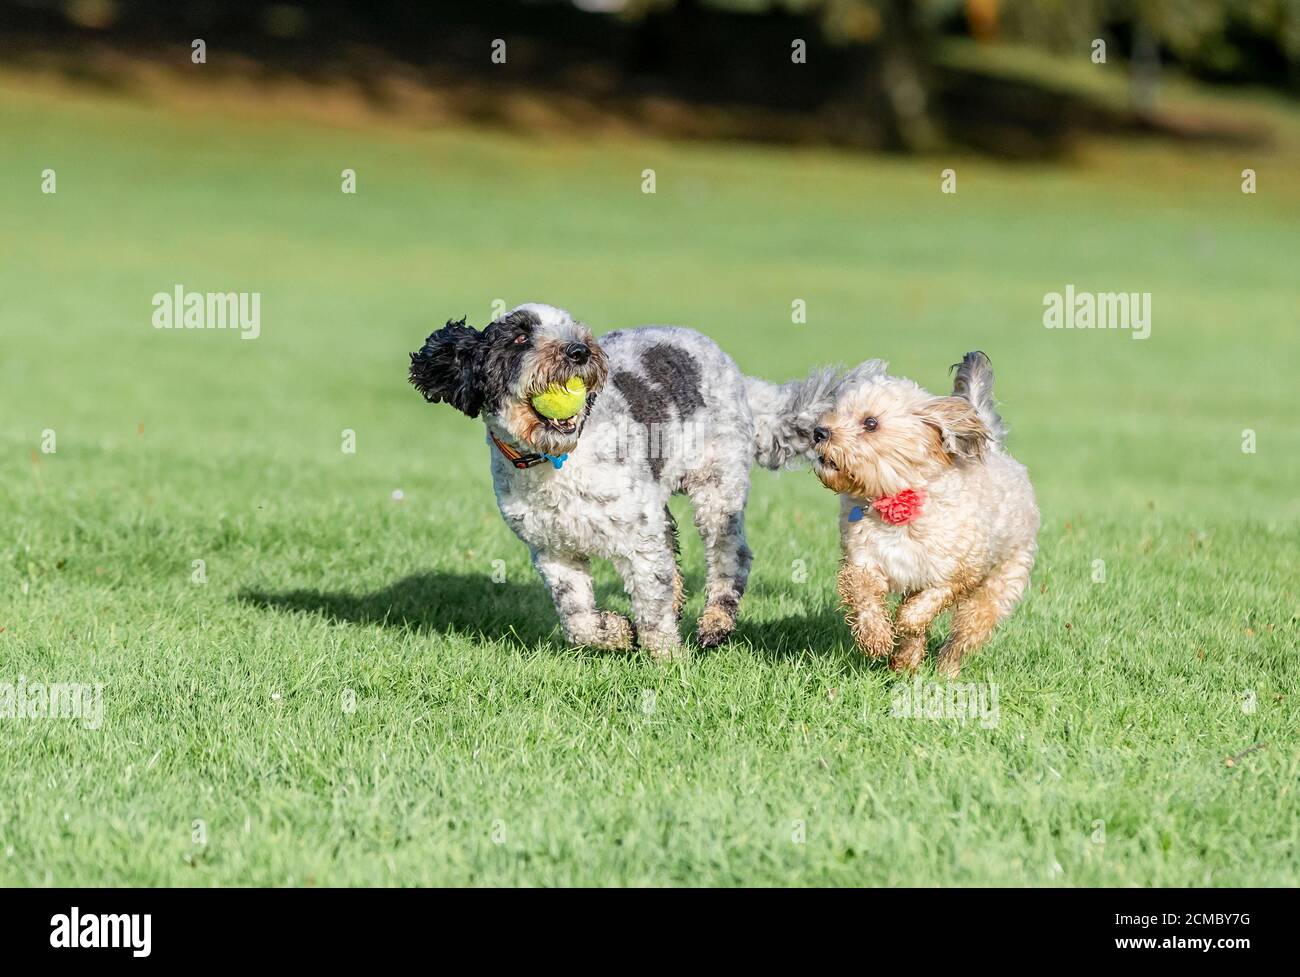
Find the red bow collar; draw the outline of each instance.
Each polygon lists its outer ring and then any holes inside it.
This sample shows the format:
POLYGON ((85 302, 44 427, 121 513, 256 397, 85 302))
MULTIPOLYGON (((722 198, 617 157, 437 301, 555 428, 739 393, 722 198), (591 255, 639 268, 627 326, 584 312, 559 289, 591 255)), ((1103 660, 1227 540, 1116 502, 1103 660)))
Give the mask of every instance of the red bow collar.
POLYGON ((882 496, 872 501, 871 505, 880 515, 884 522, 894 525, 901 525, 914 520, 920 515, 926 496, 923 489, 906 489, 894 495, 882 496))

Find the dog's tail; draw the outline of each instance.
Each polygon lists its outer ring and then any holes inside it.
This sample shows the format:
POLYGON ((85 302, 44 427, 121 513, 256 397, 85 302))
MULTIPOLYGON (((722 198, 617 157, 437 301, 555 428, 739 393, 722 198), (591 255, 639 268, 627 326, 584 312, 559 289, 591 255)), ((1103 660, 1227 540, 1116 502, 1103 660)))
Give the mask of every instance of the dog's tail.
POLYGON ((805 379, 778 384, 750 376, 744 376, 745 392, 755 427, 755 459, 759 465, 772 469, 779 469, 808 454, 812 446, 812 432, 820 415, 833 405, 839 376, 833 368, 816 369, 805 379))
POLYGON ((961 362, 949 368, 954 371, 953 396, 965 399, 971 403, 989 431, 996 445, 1004 444, 1008 431, 996 408, 994 393, 994 374, 988 357, 982 351, 973 351, 966 354, 961 362))

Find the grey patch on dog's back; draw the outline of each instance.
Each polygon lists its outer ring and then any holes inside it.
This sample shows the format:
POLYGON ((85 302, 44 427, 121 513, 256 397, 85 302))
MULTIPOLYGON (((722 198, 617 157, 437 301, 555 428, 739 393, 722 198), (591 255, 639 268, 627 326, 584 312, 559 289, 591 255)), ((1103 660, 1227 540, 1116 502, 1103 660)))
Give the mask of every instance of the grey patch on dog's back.
POLYGON ((650 433, 654 424, 661 427, 670 420, 669 401, 656 387, 650 385, 634 374, 624 371, 616 371, 611 381, 624 398, 634 421, 647 432, 647 459, 653 477, 656 481, 660 478, 664 461, 661 453, 650 451, 650 433))
POLYGON ((701 392, 701 371, 695 357, 685 350, 667 343, 659 343, 647 349, 642 358, 648 378, 665 392, 676 408, 683 420, 706 405, 701 392))

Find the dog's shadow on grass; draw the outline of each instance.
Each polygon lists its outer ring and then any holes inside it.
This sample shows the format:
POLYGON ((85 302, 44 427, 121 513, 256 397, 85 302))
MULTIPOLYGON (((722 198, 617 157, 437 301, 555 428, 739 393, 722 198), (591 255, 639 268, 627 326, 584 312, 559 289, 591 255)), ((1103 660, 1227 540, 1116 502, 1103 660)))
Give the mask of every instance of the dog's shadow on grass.
POLYGON ((747 616, 742 602, 740 616, 731 641, 745 641, 758 654, 774 660, 790 661, 806 657, 828 658, 846 661, 854 665, 866 666, 868 662, 858 651, 850 634, 842 611, 833 606, 810 608, 805 613, 796 613, 773 620, 762 620, 747 616))
MULTIPOLYGON (((550 597, 541 582, 494 581, 483 573, 427 572, 410 575, 382 589, 359 593, 313 589, 278 591, 248 589, 239 594, 240 601, 265 610, 310 613, 328 621, 462 637, 474 640, 503 640, 521 647, 548 645, 556 650, 566 647, 550 597)), ((730 641, 744 641, 760 655, 779 660, 792 660, 809 655, 844 659, 868 668, 866 659, 857 651, 844 620, 842 609, 831 605, 813 607, 770 621, 747 616, 742 602, 739 624, 730 641)), ((608 609, 618 588, 597 586, 597 604, 608 609)), ((694 645, 695 623, 689 610, 682 623, 683 636, 694 645)))
MULTIPOLYGON (((871 658, 864 654, 853 639, 843 607, 833 601, 820 602, 814 598, 808 600, 801 609, 773 621, 746 616, 743 602, 740 618, 732 639, 745 641, 759 654, 774 660, 791 661, 806 657, 840 660, 856 670, 889 673, 888 659, 871 658)), ((943 643, 946 629, 931 630, 927 643, 927 660, 931 660, 943 643)), ((759 593, 765 596, 783 596, 785 592, 759 588, 759 593)))
POLYGON ((308 589, 275 592, 252 589, 239 593, 240 601, 268 610, 313 613, 327 620, 484 640, 509 640, 524 647, 545 643, 563 645, 552 603, 542 585, 493 580, 482 573, 426 572, 409 576, 377 591, 357 593, 308 589))

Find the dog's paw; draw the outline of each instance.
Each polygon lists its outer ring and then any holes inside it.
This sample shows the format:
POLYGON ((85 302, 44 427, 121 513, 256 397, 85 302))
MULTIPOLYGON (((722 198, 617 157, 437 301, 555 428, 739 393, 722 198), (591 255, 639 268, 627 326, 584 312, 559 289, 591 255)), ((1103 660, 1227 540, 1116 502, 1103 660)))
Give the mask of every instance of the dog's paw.
POLYGON ((644 649, 654 661, 662 663, 688 658, 688 651, 682 643, 679 634, 675 631, 651 632, 642 631, 638 633, 638 644, 644 649))
POLYGON ((697 632, 697 640, 701 647, 706 648, 716 647, 724 642, 734 630, 736 624, 734 616, 724 608, 716 605, 709 605, 705 610, 698 623, 697 632))
POLYGON ((614 612, 602 611, 599 615, 599 622, 597 634, 600 647, 612 650, 628 650, 632 648, 635 642, 635 633, 632 623, 625 617, 614 612))
POLYGON ((920 635, 905 635, 900 637, 899 641, 890 658, 889 667, 896 672, 913 672, 919 667, 924 659, 926 651, 926 643, 925 634, 920 635))
POLYGON ((936 657, 936 672, 940 675, 948 679, 955 679, 960 675, 961 660, 959 655, 943 655, 942 650, 936 657))
POLYGON ((887 619, 871 614, 860 613, 849 618, 850 627, 857 645, 863 653, 873 658, 886 658, 892 654, 894 647, 894 635, 887 619))
POLYGON ((607 611, 600 611, 596 613, 584 615, 571 621, 568 636, 573 644, 608 650, 630 650, 635 642, 635 634, 631 622, 625 617, 616 613, 607 611))

